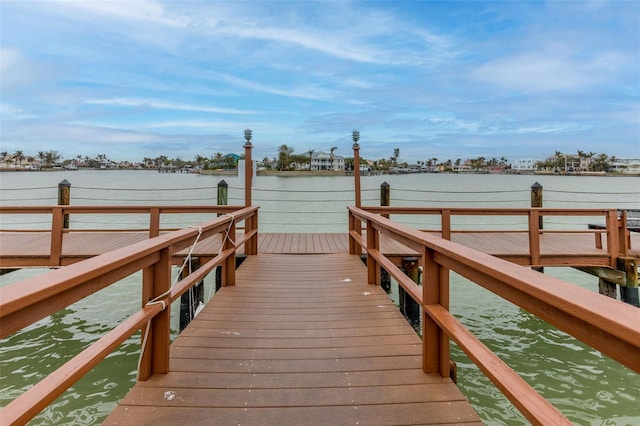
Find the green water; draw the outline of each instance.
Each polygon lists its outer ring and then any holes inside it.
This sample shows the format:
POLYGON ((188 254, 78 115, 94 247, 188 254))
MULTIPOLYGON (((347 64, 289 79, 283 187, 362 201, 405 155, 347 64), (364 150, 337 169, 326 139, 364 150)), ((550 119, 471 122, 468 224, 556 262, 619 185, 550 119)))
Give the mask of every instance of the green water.
MULTIPOLYGON (((591 425, 640 425, 640 376, 476 285, 453 275, 451 282, 451 310, 468 328, 576 424, 591 425)), ((430 175, 380 176, 363 178, 363 204, 376 204, 380 185, 385 180, 392 185, 392 205, 424 205, 528 207, 529 187, 537 180, 545 187, 545 207, 639 208, 639 178, 430 175)), ((139 308, 141 276, 136 274, 31 326, 0 342, 0 405, 4 406, 139 308)), ((214 204, 218 178, 206 176, 158 174, 153 172, 80 171, 69 173, 4 173, 0 182, 0 197, 4 205, 48 205, 56 202, 56 186, 63 178, 72 182, 72 204, 214 204), (131 191, 150 187, 161 191, 131 191)), ((255 204, 260 204, 260 230, 264 232, 347 232, 346 205, 353 205, 352 177, 294 178, 258 177, 253 195, 255 204)), ((32 424, 99 424, 135 382, 140 336, 136 334, 33 420, 32 424)), ((459 386, 487 424, 528 424, 518 412, 465 356, 454 346, 452 355, 458 366, 459 386)), ((568 268, 547 268, 545 272, 593 291, 597 290, 597 279, 568 268)), ((8 285, 28 277, 50 272, 42 269, 25 269, 0 277, 0 285, 8 285)), ((242 189, 235 179, 224 177, 230 187, 230 204, 241 204, 242 189)), ((566 223, 561 218, 545 223, 545 227, 573 227, 584 230, 589 219, 566 223)), ((433 225, 428 218, 398 216, 393 219, 418 227, 433 225)), ((119 227, 133 219, 107 215, 93 220, 119 227)), ((47 227, 47 218, 23 218, 23 227, 47 227)), ((490 226, 514 227, 520 223, 513 218, 490 226)), ((180 226, 193 225, 204 218, 181 218, 180 226)), ((0 216, 3 228, 7 228, 18 219, 0 216)), ((86 218, 72 219, 72 226, 90 226, 86 218)), ((207 277, 205 294, 212 296, 213 277, 207 277)), ((174 336, 178 321, 174 314, 172 325, 174 336)), ((476 217, 466 224, 478 226, 476 217)))

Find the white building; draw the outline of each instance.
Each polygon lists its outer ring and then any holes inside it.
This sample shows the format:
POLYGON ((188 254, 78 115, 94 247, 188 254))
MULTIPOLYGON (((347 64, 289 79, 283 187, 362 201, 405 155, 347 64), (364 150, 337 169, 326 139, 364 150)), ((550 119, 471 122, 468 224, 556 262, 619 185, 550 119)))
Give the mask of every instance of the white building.
POLYGON ((345 158, 341 156, 333 154, 328 154, 321 151, 312 153, 311 164, 311 170, 332 170, 345 171, 345 158))
POLYGON ((535 164, 541 160, 531 159, 517 159, 512 162, 511 167, 512 172, 521 173, 530 173, 535 172, 536 168, 535 164))
POLYGON ((640 174, 640 158, 633 159, 631 158, 624 158, 622 159, 617 159, 613 162, 611 162, 611 170, 619 173, 630 174, 640 174))

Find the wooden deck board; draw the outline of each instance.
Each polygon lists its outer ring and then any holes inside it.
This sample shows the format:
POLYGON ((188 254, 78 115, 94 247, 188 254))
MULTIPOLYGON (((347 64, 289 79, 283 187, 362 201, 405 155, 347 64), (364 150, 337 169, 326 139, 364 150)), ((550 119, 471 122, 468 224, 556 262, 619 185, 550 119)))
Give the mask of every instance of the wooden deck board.
MULTIPOLYGON (((192 424, 323 425, 357 424, 366 425, 417 424, 480 424, 480 420, 454 383, 437 375, 425 375, 421 369, 421 341, 381 289, 366 284, 366 268, 358 257, 345 254, 329 254, 309 256, 261 254, 248 258, 237 271, 237 286, 222 288, 198 316, 173 343, 171 349, 171 372, 137 384, 103 424, 171 424, 186 422, 192 424)), ((298 238, 297 247, 318 249, 318 245, 308 246, 310 238, 298 238)))
MULTIPOLYGON (((609 264, 609 257, 606 251, 606 240, 603 249, 596 248, 593 235, 585 234, 549 234, 541 234, 541 261, 545 265, 601 266, 609 264)), ((348 237, 346 233, 299 234, 284 233, 260 233, 258 239, 258 253, 273 254, 327 254, 348 252, 348 237)), ((49 266, 50 232, 15 232, 1 231, 0 236, 0 267, 41 266, 49 266)), ((63 241, 62 263, 68 264, 147 239, 147 232, 78 232, 65 233, 63 241)), ((452 238, 454 242, 500 257, 522 264, 528 259, 528 238, 526 233, 501 233, 497 234, 477 233, 455 233, 452 238)), ((205 258, 215 256, 221 249, 221 236, 214 236, 197 243, 193 255, 205 258)), ((391 257, 399 257, 417 254, 405 246, 382 236, 381 241, 381 251, 391 257)), ((640 257, 640 233, 632 232, 631 236, 632 246, 629 256, 640 257)), ((186 249, 175 254, 175 263, 180 263, 182 258, 189 251, 186 249)))

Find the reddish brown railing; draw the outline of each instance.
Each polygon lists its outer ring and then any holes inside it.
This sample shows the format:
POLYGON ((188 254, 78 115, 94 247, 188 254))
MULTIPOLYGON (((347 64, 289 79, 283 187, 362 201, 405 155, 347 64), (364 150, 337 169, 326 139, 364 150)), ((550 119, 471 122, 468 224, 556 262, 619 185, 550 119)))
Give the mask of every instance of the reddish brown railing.
MULTIPOLYGON (((166 373, 169 369, 170 304, 203 278, 216 266, 222 266, 222 285, 235 285, 235 255, 237 247, 244 244, 246 253, 248 247, 257 247, 257 206, 246 207, 225 209, 224 215, 199 225, 168 233, 119 249, 49 273, 0 288, 0 339, 7 336, 138 271, 143 271, 142 296, 142 308, 86 349, 3 408, 0 413, 1 424, 23 424, 36 415, 134 333, 147 324, 138 377, 145 381, 151 374, 166 373), (212 254, 213 258, 172 287, 171 282, 171 255, 215 234, 220 234, 223 242, 220 252, 212 254), (244 234, 236 236, 236 224, 245 221, 244 234)), ((53 207, 55 232, 61 235, 61 216, 71 211, 75 213, 91 213, 95 207, 53 207)), ((162 212, 192 212, 193 208, 160 207, 146 208, 126 208, 127 211, 151 211, 152 219, 162 212)), ((41 213, 43 208, 25 208, 28 212, 41 213)), ((101 206, 99 213, 104 213, 106 208, 101 206)), ((122 208, 112 208, 120 213, 122 208)))
MULTIPOLYGON (((363 248, 367 255, 368 280, 370 284, 380 284, 380 267, 386 269, 423 309, 423 368, 426 373, 438 373, 445 377, 450 375, 449 339, 453 340, 533 424, 571 424, 564 416, 482 343, 449 312, 449 271, 453 271, 513 303, 573 336, 636 372, 640 372, 640 309, 597 294, 562 281, 421 231, 391 221, 376 213, 415 213, 427 211, 443 215, 443 225, 447 223, 446 216, 454 213, 453 209, 366 208, 349 207, 350 252, 357 255, 363 248), (424 286, 419 287, 380 251, 380 234, 399 242, 420 254, 424 286), (362 236, 363 224, 366 231, 366 237, 362 236)), ((538 214, 582 214, 578 211, 528 210, 524 211, 537 226, 538 214)), ((618 225, 613 223, 609 211, 605 210, 611 245, 617 247, 618 225)), ((483 209, 481 213, 476 209, 456 209, 455 213, 499 214, 495 209, 483 209)))
POLYGON ((527 265, 534 266, 541 266, 541 247, 540 236, 544 234, 560 233, 565 234, 588 234, 594 236, 594 248, 602 248, 602 234, 606 239, 606 249, 609 256, 609 266, 616 268, 616 259, 620 256, 626 256, 630 245, 629 233, 626 218, 618 218, 618 211, 614 209, 566 209, 544 208, 433 208, 411 207, 388 207, 369 206, 361 208, 367 212, 385 215, 395 214, 410 215, 434 215, 440 217, 440 228, 435 230, 422 230, 426 232, 437 232, 445 239, 450 240, 453 233, 527 233, 529 240, 529 257, 527 265), (527 217, 527 227, 520 229, 501 229, 485 230, 453 229, 451 218, 455 216, 472 216, 485 217, 490 216, 513 217, 527 217), (540 224, 543 217, 589 217, 603 219, 605 223, 603 229, 540 229, 540 224))
MULTIPOLYGON (((244 206, 68 206, 58 205, 56 206, 30 206, 26 207, 10 206, 0 206, 0 214, 9 215, 45 215, 51 217, 51 229, 20 229, 14 228, 2 231, 19 232, 38 232, 51 234, 49 266, 61 266, 61 260, 63 245, 64 235, 76 232, 103 232, 107 231, 116 232, 147 232, 150 238, 158 236, 162 232, 173 231, 177 228, 161 228, 161 219, 162 215, 188 214, 197 215, 208 214, 212 215, 231 214, 244 206), (121 215, 128 220, 131 215, 148 215, 148 226, 140 228, 129 227, 125 229, 81 229, 74 226, 74 219, 86 215, 121 215), (64 228, 65 216, 70 224, 69 228, 64 228)), ((257 250, 256 238, 249 240, 245 248, 247 254, 255 254, 257 250)), ((250 217, 247 222, 248 227, 253 227, 250 217)))

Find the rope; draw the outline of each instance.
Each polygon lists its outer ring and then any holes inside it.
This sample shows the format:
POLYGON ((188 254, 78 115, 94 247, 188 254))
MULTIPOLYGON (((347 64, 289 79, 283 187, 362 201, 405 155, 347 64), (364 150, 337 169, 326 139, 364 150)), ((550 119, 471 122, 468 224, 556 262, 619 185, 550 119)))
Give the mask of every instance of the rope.
POLYGON ((235 217, 236 216, 231 213, 227 213, 221 216, 227 216, 231 217, 231 220, 226 230, 225 231, 225 236, 222 241, 218 254, 219 255, 221 254, 226 241, 230 241, 233 246, 237 248, 237 245, 235 241, 230 237, 230 231, 235 221, 235 217))
POLYGON ((171 187, 173 188, 119 188, 91 187, 77 186, 73 186, 73 189, 99 190, 110 191, 129 191, 133 192, 137 191, 148 192, 157 191, 155 192, 164 191, 175 191, 198 190, 209 190, 216 187, 212 186, 206 187, 197 187, 177 188, 171 187))
MULTIPOLYGON (((603 192, 578 191, 553 190, 548 189, 544 189, 543 193, 544 192, 566 193, 577 194, 588 194, 603 195, 603 192)), ((608 194, 617 195, 637 195, 637 192, 613 192, 607 191, 605 195, 610 195, 608 194)))
POLYGON ((507 193, 526 192, 530 191, 524 190, 512 190, 490 191, 452 191, 446 190, 448 191, 430 190, 419 190, 396 188, 390 188, 394 192, 398 191, 403 192, 418 192, 429 193, 462 194, 479 194, 502 193, 507 193))
MULTIPOLYGON (((147 302, 146 306, 157 304, 162 304, 162 312, 167 308, 166 304, 164 300, 166 296, 170 295, 173 288, 180 278, 182 272, 187 264, 189 265, 189 270, 191 274, 191 256, 202 234, 202 228, 197 226, 198 233, 183 263, 171 284, 168 290, 147 302)), ((148 321, 146 325, 138 361, 138 367, 137 371, 140 371, 140 366, 142 361, 142 357, 146 349, 148 337, 151 321, 148 321)), ((197 228, 194 226, 189 226, 189 228, 197 228)))

